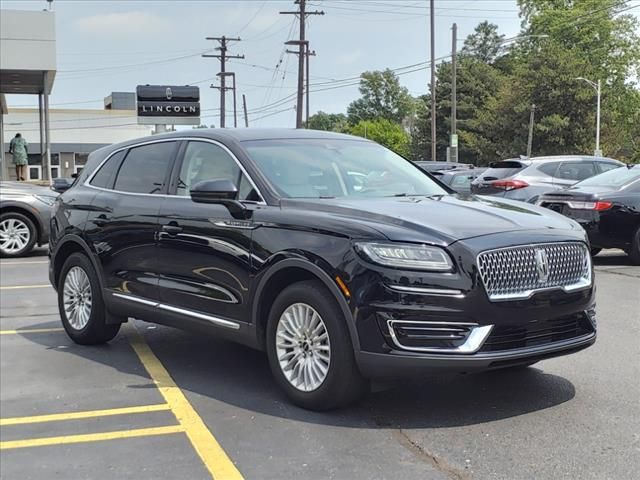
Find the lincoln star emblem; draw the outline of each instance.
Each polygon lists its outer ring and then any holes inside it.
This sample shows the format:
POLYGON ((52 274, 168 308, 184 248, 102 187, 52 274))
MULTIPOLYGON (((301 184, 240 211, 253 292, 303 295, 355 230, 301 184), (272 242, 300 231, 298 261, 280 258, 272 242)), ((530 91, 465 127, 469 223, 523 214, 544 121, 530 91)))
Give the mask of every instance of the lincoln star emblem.
POLYGON ((170 87, 166 88, 166 96, 167 100, 171 100, 172 98, 172 91, 170 87))
POLYGON ((544 249, 536 249, 535 252, 536 269, 538 276, 538 282, 542 284, 547 282, 549 275, 549 263, 547 253, 544 249))

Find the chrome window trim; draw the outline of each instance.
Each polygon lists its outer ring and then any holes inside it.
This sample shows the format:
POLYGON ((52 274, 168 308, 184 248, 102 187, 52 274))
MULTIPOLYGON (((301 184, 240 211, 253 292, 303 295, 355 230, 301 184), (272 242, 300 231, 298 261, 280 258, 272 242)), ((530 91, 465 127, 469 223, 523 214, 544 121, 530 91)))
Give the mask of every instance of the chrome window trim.
POLYGON ((480 263, 480 256, 484 254, 503 250, 519 248, 536 247, 545 245, 576 244, 582 244, 587 252, 587 256, 589 277, 574 284, 568 285, 561 285, 549 287, 543 287, 535 289, 531 289, 515 294, 489 295, 487 288, 481 275, 479 274, 480 280, 487 296, 491 302, 497 302, 519 300, 527 300, 537 293, 547 291, 561 290, 568 293, 591 288, 593 284, 593 266, 591 257, 588 247, 584 242, 577 240, 568 240, 570 241, 533 243, 501 247, 482 251, 477 254, 475 260, 477 268, 480 263))
POLYGON ((146 305, 168 311, 208 321, 216 325, 237 330, 240 328, 240 324, 236 322, 205 314, 182 308, 169 305, 132 295, 112 292, 113 296, 126 300, 146 305))
POLYGON ((408 351, 433 353, 458 354, 474 354, 480 349, 493 329, 493 325, 487 325, 481 326, 475 323, 437 322, 406 321, 389 319, 387 322, 388 329, 393 342, 400 349, 408 351), (464 343, 455 348, 414 347, 403 345, 398 339, 393 327, 395 323, 424 325, 427 329, 429 325, 437 325, 471 327, 470 331, 464 343))
MULTIPOLYGON (((262 200, 258 201, 245 201, 252 204, 266 205, 264 197, 253 180, 244 167, 230 149, 220 142, 215 140, 198 137, 174 137, 147 141, 128 145, 113 151, 100 163, 82 185, 89 188, 97 190, 127 195, 140 196, 148 196, 158 198, 178 198, 191 200, 190 196, 182 195, 158 194, 128 192, 114 189, 108 189, 91 185, 90 183, 103 165, 114 155, 124 150, 130 149, 157 143, 187 141, 197 141, 210 143, 222 148, 232 158, 249 181, 262 200)), ((176 159, 174 158, 174 165, 176 159)))
POLYGON ((457 298, 464 298, 464 294, 461 290, 453 289, 436 288, 418 287, 410 286, 390 285, 388 284, 386 285, 389 289, 403 293, 436 296, 443 296, 457 298))

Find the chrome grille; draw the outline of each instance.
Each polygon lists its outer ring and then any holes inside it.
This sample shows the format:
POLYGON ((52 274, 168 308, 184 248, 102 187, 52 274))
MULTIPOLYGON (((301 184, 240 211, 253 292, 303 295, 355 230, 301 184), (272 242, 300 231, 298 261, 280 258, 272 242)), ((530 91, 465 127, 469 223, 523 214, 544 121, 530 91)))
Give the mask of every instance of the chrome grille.
POLYGON ((495 301, 521 299, 528 298, 537 291, 548 289, 559 288, 570 291, 591 286, 591 262, 589 252, 585 244, 578 242, 564 242, 518 246, 482 252, 478 257, 478 266, 482 280, 490 300, 495 301))

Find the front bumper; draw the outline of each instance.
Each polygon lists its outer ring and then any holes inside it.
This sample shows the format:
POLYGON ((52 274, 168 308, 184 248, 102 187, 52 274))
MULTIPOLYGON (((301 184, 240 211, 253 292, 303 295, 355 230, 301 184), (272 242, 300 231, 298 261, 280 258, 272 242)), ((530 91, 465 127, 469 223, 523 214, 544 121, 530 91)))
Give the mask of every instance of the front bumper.
MULTIPOLYGON (((358 339, 357 361, 363 374, 372 378, 414 376, 438 371, 469 372, 533 363, 543 359, 572 353, 588 347, 596 341, 595 290, 592 271, 591 284, 572 291, 566 291, 561 288, 536 290, 531 296, 504 301, 490 300, 484 287, 476 263, 476 255, 493 247, 491 237, 482 237, 449 245, 448 250, 458 266, 454 272, 443 274, 397 270, 358 263, 351 271, 350 285, 353 293, 351 306, 358 339)), ((527 233, 526 238, 513 237, 514 245, 559 241, 546 232, 538 234, 527 233)))
POLYGON ((473 355, 415 354, 394 351, 387 353, 360 352, 357 359, 361 373, 368 378, 394 378, 424 376, 434 373, 450 372, 469 373, 527 364, 554 357, 567 355, 584 349, 594 344, 596 340, 596 332, 584 336, 560 342, 539 346, 500 352, 482 353, 477 353, 473 355))

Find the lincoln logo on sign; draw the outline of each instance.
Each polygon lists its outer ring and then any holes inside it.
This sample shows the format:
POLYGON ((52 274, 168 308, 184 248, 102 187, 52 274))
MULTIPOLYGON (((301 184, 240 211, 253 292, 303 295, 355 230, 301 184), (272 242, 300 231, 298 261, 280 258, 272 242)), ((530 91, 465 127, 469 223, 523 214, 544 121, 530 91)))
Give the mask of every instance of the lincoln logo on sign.
POLYGON ((141 85, 137 87, 137 108, 139 123, 199 124, 200 108, 198 87, 192 86, 141 85))

